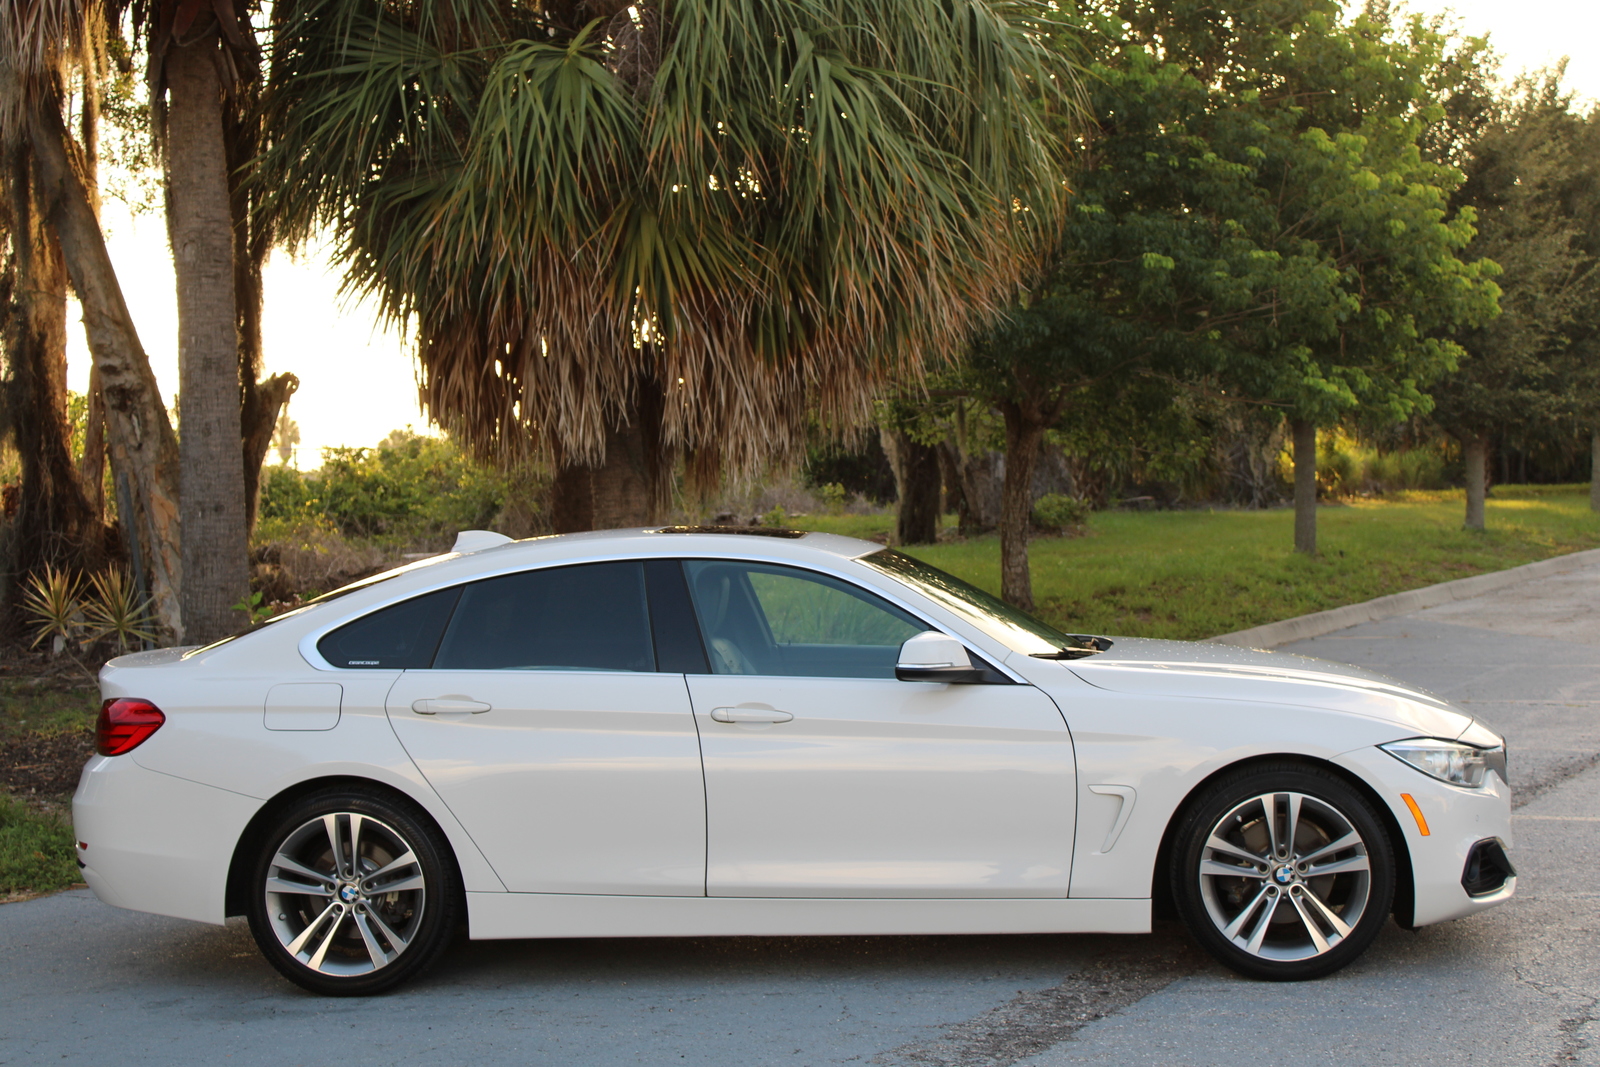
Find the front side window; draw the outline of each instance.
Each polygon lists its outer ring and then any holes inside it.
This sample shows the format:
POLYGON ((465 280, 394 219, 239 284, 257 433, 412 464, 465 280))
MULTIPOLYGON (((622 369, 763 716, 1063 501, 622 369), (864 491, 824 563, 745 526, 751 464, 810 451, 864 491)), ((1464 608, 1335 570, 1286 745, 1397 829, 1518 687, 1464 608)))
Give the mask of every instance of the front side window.
POLYGON ((828 576, 789 567, 734 561, 687 560, 684 567, 714 673, 810 677, 894 678, 901 643, 928 628, 912 615, 863 590, 828 576))
POLYGON ((643 568, 639 562, 606 562, 523 572, 491 578, 465 586, 457 610, 440 644, 433 668, 448 670, 573 670, 650 671, 656 670, 646 603, 643 568))

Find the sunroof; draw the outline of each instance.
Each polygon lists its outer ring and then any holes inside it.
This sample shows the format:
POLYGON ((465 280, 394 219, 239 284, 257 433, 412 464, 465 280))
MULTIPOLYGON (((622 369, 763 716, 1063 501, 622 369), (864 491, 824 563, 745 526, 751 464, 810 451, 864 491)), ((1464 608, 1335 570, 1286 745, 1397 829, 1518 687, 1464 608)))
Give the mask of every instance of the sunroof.
POLYGON ((778 528, 750 526, 716 525, 674 525, 660 528, 654 532, 666 534, 731 534, 776 537, 794 539, 805 537, 806 531, 778 528))

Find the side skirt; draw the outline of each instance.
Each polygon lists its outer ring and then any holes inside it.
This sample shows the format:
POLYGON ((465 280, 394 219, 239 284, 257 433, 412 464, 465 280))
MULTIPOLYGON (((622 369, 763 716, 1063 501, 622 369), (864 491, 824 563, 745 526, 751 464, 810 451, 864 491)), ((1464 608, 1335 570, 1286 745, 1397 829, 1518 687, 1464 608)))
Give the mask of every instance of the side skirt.
POLYGON ((1152 927, 1150 899, 802 899, 627 896, 468 892, 470 938, 475 940, 529 938, 710 936, 906 935, 1037 933, 1148 933, 1152 927))

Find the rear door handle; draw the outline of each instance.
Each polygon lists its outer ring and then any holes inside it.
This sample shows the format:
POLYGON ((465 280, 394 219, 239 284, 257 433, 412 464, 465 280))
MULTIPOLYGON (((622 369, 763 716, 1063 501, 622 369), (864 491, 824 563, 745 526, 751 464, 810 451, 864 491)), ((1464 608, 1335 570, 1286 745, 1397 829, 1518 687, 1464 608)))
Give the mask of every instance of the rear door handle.
POLYGON ((415 713, 424 715, 447 714, 479 714, 492 710, 492 705, 476 701, 466 696, 452 694, 434 698, 424 698, 413 701, 411 708, 415 713))
POLYGON ((795 717, 790 713, 763 706, 752 706, 745 705, 734 707, 723 707, 713 709, 710 714, 712 720, 722 723, 781 723, 790 721, 795 717))

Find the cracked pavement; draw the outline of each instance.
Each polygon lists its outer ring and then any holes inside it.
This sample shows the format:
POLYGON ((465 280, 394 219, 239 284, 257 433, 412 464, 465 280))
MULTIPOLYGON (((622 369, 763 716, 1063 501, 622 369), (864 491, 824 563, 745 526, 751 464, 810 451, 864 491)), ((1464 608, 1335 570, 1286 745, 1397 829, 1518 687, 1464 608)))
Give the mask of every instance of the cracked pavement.
POLYGON ((1338 975, 1313 983, 1278 985, 1241 980, 1205 959, 1170 923, 1143 937, 1031 936, 1007 937, 580 940, 464 943, 423 980, 389 996, 362 1001, 315 998, 286 984, 262 961, 241 922, 213 928, 112 909, 81 890, 0 909, 0 1064, 50 1063, 322 1065, 352 1059, 375 1063, 793 1065, 852 1063, 938 1067, 1213 1065, 1260 1057, 1279 1067, 1306 1064, 1600 1065, 1600 879, 1600 566, 1289 645, 1288 650, 1373 667, 1448 697, 1505 731, 1510 742, 1520 892, 1510 904, 1483 915, 1410 933, 1390 925, 1365 957, 1338 975))

